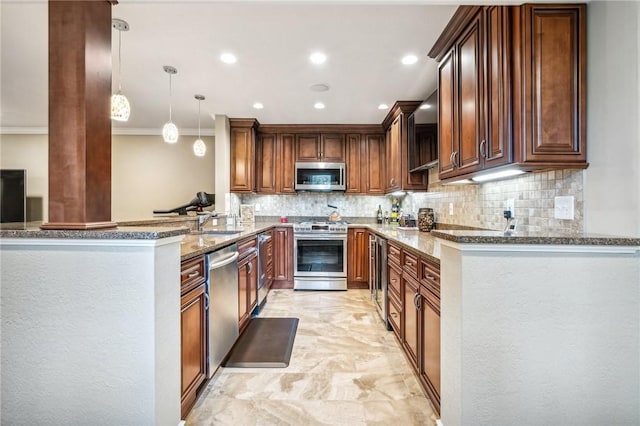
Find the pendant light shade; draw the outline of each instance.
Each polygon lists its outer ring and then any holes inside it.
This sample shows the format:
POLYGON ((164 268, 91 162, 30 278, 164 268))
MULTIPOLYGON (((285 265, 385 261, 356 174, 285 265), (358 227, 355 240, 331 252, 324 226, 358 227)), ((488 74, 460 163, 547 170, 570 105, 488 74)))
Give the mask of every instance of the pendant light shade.
POLYGON ((200 105, 201 101, 206 98, 202 95, 197 94, 193 96, 198 100, 198 139, 194 142, 193 147, 194 154, 199 157, 203 157, 206 152, 206 145, 201 138, 201 131, 200 120, 201 112, 200 105))
POLYGON ((171 117, 172 109, 171 101, 172 91, 171 79, 172 75, 177 74, 177 69, 171 66, 164 66, 163 68, 166 73, 169 74, 169 96, 170 100, 169 105, 169 121, 164 124, 162 132, 164 141, 167 143, 173 144, 177 143, 179 135, 178 128, 172 121, 171 117))
POLYGON ((112 21, 112 28, 118 30, 118 92, 111 97, 111 119, 124 122, 128 121, 131 110, 129 101, 123 93, 122 95, 121 83, 122 79, 121 74, 121 66, 122 62, 121 55, 121 35, 122 31, 129 31, 129 25, 125 20, 114 18, 112 21))

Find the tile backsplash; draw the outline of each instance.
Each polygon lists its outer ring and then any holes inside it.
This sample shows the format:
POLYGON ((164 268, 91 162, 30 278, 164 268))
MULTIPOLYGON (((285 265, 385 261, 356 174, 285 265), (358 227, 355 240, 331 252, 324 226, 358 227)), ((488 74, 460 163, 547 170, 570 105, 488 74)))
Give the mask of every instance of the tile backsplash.
MULTIPOLYGON (((417 212, 420 207, 430 207, 434 209, 437 222, 465 226, 498 230, 502 230, 506 224, 503 215, 506 200, 514 198, 514 208, 519 232, 550 230, 568 233, 583 232, 583 171, 567 169, 530 173, 506 180, 468 185, 441 185, 437 178, 437 169, 431 169, 429 173, 429 191, 424 193, 409 193, 401 198, 401 207, 406 212, 417 212), (570 195, 575 196, 574 213, 574 220, 562 220, 554 218, 554 197, 570 195), (453 203, 453 215, 449 215, 449 203, 453 203)), ((319 217, 328 216, 334 209, 326 205, 335 205, 343 217, 374 217, 379 204, 385 212, 391 210, 392 196, 345 195, 340 193, 317 193, 307 192, 289 195, 238 194, 239 199, 238 203, 256 205, 255 216, 312 216, 319 217)))

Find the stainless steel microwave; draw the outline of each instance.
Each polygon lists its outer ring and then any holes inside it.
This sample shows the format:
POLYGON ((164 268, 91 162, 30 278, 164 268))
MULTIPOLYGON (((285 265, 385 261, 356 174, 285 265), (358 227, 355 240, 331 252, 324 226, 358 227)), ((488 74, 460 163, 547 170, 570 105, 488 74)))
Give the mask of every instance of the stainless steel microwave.
POLYGON ((346 187, 345 182, 345 163, 315 162, 295 162, 295 190, 300 191, 345 191, 346 187))

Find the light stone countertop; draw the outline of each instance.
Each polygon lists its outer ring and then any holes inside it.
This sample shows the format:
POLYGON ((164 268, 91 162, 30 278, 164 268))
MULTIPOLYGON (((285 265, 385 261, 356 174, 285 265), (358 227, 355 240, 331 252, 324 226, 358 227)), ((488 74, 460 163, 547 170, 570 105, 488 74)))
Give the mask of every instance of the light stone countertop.
POLYGON ((458 243, 473 244, 520 244, 543 245, 586 245, 609 246, 636 246, 640 247, 640 238, 585 233, 581 234, 564 234, 555 232, 517 233, 506 237, 502 231, 478 230, 434 230, 432 232, 435 237, 458 243))
POLYGON ((13 238, 54 239, 82 239, 87 240, 91 239, 108 240, 153 240, 171 237, 186 234, 190 231, 187 227, 178 227, 160 226, 156 227, 134 226, 119 226, 115 228, 86 230, 44 230, 39 228, 39 223, 24 226, 19 229, 0 229, 0 238, 5 239, 13 238))

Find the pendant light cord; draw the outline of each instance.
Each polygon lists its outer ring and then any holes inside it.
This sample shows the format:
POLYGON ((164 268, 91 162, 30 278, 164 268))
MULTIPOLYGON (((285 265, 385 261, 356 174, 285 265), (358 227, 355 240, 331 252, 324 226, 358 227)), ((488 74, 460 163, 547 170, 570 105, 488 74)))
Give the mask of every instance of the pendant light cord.
POLYGON ((170 78, 169 84, 170 88, 170 113, 169 122, 172 122, 172 84, 172 74, 169 74, 170 78))
POLYGON ((201 102, 202 101, 198 100, 198 139, 201 139, 200 122, 201 110, 200 108, 201 102))
POLYGON ((118 42, 118 74, 119 90, 119 94, 121 91, 121 42, 121 35, 122 31, 120 30, 117 32, 119 33, 118 42))

